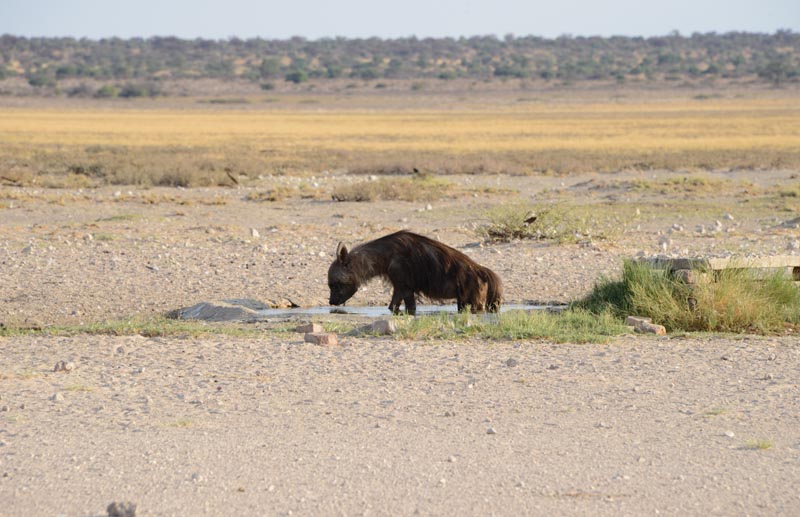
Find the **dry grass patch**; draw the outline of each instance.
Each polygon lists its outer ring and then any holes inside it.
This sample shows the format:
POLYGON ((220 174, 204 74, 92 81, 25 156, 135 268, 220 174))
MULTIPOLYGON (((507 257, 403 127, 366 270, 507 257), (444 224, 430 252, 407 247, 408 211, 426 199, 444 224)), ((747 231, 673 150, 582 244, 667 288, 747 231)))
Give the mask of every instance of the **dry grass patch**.
POLYGON ((608 239, 610 235, 610 228, 606 228, 606 224, 599 222, 596 209, 590 212, 585 208, 572 207, 568 208, 560 205, 511 203, 496 206, 486 213, 487 222, 479 226, 476 230, 477 236, 489 242, 507 242, 524 239, 543 240, 548 239, 563 243, 595 239, 608 239))
POLYGON ((339 186, 334 189, 331 197, 336 201, 354 201, 358 202, 384 200, 419 201, 433 201, 452 196, 454 192, 454 185, 446 180, 426 176, 411 178, 384 178, 361 181, 352 184, 339 186))
POLYGON ((421 168, 439 173, 515 173, 670 169, 706 170, 735 167, 754 168, 800 167, 800 105, 795 98, 777 99, 719 99, 702 102, 675 100, 644 103, 516 103, 513 107, 478 104, 438 110, 390 109, 363 111, 290 109, 282 110, 218 110, 198 108, 181 110, 91 109, 6 109, 0 121, 0 168, 10 184, 43 185, 45 178, 72 177, 63 183, 202 186, 231 184, 230 176, 252 178, 261 175, 309 175, 321 170, 345 169, 379 174, 381 170, 421 168))

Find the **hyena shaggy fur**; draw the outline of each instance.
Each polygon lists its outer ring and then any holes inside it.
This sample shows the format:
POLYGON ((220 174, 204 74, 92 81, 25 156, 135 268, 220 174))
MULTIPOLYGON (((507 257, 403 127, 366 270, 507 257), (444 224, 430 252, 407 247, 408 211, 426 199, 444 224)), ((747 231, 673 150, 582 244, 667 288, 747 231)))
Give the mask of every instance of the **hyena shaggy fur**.
POLYGON ((389 309, 396 314, 400 312, 401 303, 405 304, 405 312, 415 315, 417 295, 433 300, 455 299, 459 311, 470 310, 474 312, 498 312, 502 297, 502 285, 499 277, 491 270, 478 264, 462 252, 427 237, 406 231, 400 231, 360 245, 350 250, 340 241, 336 253, 336 258, 329 268, 328 277, 331 305, 341 305, 353 296, 362 284, 375 277, 381 277, 389 281, 393 288, 389 309))

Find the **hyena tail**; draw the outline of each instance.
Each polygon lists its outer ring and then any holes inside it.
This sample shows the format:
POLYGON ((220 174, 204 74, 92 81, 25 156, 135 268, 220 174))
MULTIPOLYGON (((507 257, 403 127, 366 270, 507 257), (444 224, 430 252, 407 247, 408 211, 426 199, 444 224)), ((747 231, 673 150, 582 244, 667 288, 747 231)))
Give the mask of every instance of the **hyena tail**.
POLYGON ((498 312, 501 304, 503 294, 502 283, 499 277, 494 272, 487 268, 481 267, 480 273, 482 278, 487 284, 487 292, 485 309, 489 312, 498 312))

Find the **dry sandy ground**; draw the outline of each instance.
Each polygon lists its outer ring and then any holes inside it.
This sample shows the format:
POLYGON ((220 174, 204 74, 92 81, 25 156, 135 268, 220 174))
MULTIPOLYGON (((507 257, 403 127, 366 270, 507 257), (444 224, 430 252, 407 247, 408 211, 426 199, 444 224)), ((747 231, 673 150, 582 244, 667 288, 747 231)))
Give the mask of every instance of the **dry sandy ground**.
MULTIPOLYGON (((621 337, 601 346, 537 342, 410 342, 386 338, 343 338, 341 347, 329 348, 303 343, 300 335, 266 332, 262 340, 226 337, 196 339, 92 336, 0 338, 0 516, 102 515, 111 501, 134 501, 139 515, 522 514, 644 514, 797 515, 800 511, 800 339, 793 337, 621 337), (52 371, 58 360, 75 363, 71 373, 52 371)), ((358 242, 405 226, 441 238, 502 274, 510 301, 569 301, 587 292, 600 274, 614 275, 623 257, 660 251, 665 242, 669 252, 786 253, 797 233, 775 224, 798 214, 755 213, 747 204, 721 202, 719 210, 692 210, 678 220, 651 215, 653 201, 599 185, 625 175, 563 178, 458 178, 454 181, 520 190, 522 197, 571 195, 588 203, 618 202, 637 209, 612 239, 565 245, 526 242, 479 247, 472 228, 486 207, 504 201, 490 195, 420 203, 334 203, 323 199, 262 203, 243 201, 246 191, 232 189, 39 191, 3 188, 0 203, 0 321, 8 325, 65 325, 140 315, 148 317, 209 299, 238 298, 317 304, 326 299, 325 271, 338 241, 358 242), (691 231, 719 219, 726 229, 712 236, 691 231)), ((389 296, 378 282, 359 293, 353 303, 385 305, 389 296)), ((776 171, 759 177, 775 185, 793 181, 791 171, 776 171)), ((341 178, 313 178, 323 190, 341 178)))
POLYGON ((800 510, 800 407, 800 348, 796 339, 701 339, 622 337, 607 345, 554 345, 543 342, 486 343, 480 342, 411 343, 386 339, 345 339, 341 347, 328 348, 303 343, 300 336, 288 338, 198 340, 94 337, 5 339, 2 343, 3 364, 17 372, 2 380, 3 424, 0 433, 0 515, 102 515, 111 501, 134 501, 140 515, 403 515, 542 515, 565 514, 608 515, 797 515, 800 510), (74 360, 73 372, 52 372, 52 366, 59 360, 74 360))

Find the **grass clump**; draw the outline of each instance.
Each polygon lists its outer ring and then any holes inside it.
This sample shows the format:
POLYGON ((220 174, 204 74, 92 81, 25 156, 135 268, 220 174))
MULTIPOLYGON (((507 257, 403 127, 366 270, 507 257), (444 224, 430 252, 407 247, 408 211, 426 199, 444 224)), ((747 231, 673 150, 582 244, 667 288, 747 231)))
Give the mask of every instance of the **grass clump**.
POLYGON ((490 242, 507 242, 526 239, 540 240, 549 239, 562 243, 575 242, 593 237, 605 238, 602 233, 593 235, 592 229, 598 226, 589 217, 572 212, 559 205, 553 205, 503 204, 490 209, 487 213, 488 222, 480 226, 475 230, 478 237, 490 242))
POLYGON ((0 326, 0 337, 15 337, 29 335, 62 336, 85 335, 101 335, 122 336, 139 335, 145 337, 197 337, 213 335, 221 335, 242 337, 263 335, 263 331, 252 325, 215 324, 200 321, 178 320, 162 317, 148 318, 137 317, 129 319, 104 321, 75 325, 58 325, 32 328, 9 326, 0 326))
POLYGON ((472 338, 498 340, 544 339, 556 342, 593 343, 607 342, 610 338, 627 332, 627 328, 610 312, 595 314, 585 310, 575 309, 556 314, 543 311, 510 311, 493 316, 476 317, 469 314, 448 315, 444 314, 420 316, 415 318, 399 317, 397 336, 402 339, 427 340, 472 338))
POLYGON ((385 178, 363 181, 356 183, 337 187, 332 194, 332 199, 336 201, 350 201, 361 202, 383 200, 422 201, 431 201, 441 199, 452 194, 452 182, 426 175, 421 177, 407 178, 385 178))
POLYGON ((634 315, 652 318, 653 322, 665 326, 668 331, 698 331, 774 333, 782 331, 786 325, 800 323, 800 291, 785 272, 779 271, 760 278, 754 272, 743 267, 727 269, 713 273, 705 272, 706 280, 690 286, 666 271, 633 261, 625 261, 620 280, 602 278, 588 296, 574 305, 595 312, 611 312, 619 317, 634 315))
POLYGON ((765 439, 751 439, 745 444, 745 448, 749 450, 766 450, 772 448, 773 444, 771 440, 765 439))
POLYGON ((245 197, 245 201, 262 202, 276 202, 285 200, 293 194, 293 189, 285 186, 276 186, 276 187, 263 191, 255 191, 248 193, 245 197))

